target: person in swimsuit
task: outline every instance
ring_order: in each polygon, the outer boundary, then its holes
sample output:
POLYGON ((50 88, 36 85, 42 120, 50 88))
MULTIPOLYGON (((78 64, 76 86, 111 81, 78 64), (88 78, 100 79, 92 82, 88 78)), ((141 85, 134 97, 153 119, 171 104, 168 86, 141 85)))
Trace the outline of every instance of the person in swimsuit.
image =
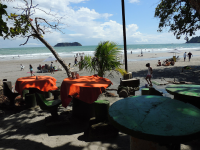
POLYGON ((146 80, 150 87, 151 85, 152 87, 151 77, 152 79, 152 75, 153 71, 151 66, 150 68, 150 63, 148 63, 147 62, 146 67, 148 67, 148 72, 147 73, 146 80))
POLYGON ((51 74, 53 73, 54 74, 53 62, 51 62, 51 64, 50 68, 51 74))
POLYGON ((31 75, 32 77, 33 72, 33 68, 31 64, 30 63, 30 67, 29 67, 31 75))

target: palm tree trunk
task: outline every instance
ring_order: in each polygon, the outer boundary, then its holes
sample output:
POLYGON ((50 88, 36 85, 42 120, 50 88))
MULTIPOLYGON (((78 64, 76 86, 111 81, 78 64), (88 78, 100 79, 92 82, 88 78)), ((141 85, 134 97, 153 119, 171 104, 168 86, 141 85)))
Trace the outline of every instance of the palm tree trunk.
MULTIPOLYGON (((65 70, 69 78, 70 76, 71 78, 71 72, 69 68, 62 59, 51 45, 45 40, 41 37, 40 33, 36 30, 31 21, 29 21, 30 24, 34 32, 36 37, 50 50, 55 57, 65 70)), ((29 20, 29 18, 26 19, 29 20)))
POLYGON ((62 59, 51 45, 45 40, 40 36, 37 38, 50 50, 55 57, 65 70, 69 78, 70 76, 71 78, 71 72, 69 68, 62 59))

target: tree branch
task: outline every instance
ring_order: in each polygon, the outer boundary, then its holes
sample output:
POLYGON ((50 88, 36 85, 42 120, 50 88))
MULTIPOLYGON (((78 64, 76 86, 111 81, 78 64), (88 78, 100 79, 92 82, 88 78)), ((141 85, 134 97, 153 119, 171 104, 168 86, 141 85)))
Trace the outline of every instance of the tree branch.
POLYGON ((27 44, 27 43, 29 39, 32 35, 28 35, 30 36, 27 36, 27 39, 25 43, 24 44, 20 44, 19 46, 27 44))

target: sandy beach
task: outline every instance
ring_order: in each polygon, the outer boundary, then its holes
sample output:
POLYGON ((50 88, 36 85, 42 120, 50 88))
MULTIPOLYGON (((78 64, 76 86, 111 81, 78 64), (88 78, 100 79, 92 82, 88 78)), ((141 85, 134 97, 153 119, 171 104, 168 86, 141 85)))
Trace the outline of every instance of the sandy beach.
MULTIPOLYGON (((45 127, 44 124, 45 117, 50 116, 48 112, 41 111, 39 107, 38 108, 25 110, 19 113, 8 116, 4 116, 0 117, 0 150, 7 149, 11 150, 16 149, 39 149, 54 149, 85 150, 129 150, 129 136, 121 132, 117 138, 107 139, 100 141, 88 141, 82 138, 84 127, 84 123, 74 119, 75 126, 64 126, 57 128, 49 127, 45 127)), ((176 62, 174 66, 155 66, 160 58, 161 62, 167 58, 172 58, 173 54, 171 53, 161 53, 143 52, 143 57, 139 57, 135 54, 128 54, 128 72, 132 72, 132 77, 140 79, 140 87, 143 87, 146 83, 145 79, 147 72, 146 63, 149 63, 153 69, 153 76, 152 81, 181 81, 193 82, 200 85, 200 51, 191 51, 193 55, 190 62, 188 60, 188 56, 185 63, 183 59, 183 53, 179 54, 180 59, 176 62), (182 71, 183 66, 189 66, 193 69, 182 71)), ((6 61, 0 61, 0 79, 6 79, 11 82, 14 86, 17 78, 21 77, 30 76, 29 64, 32 64, 34 73, 36 75, 54 76, 57 80, 57 86, 60 86, 62 82, 67 76, 65 70, 56 72, 53 74, 49 73, 37 73, 37 68, 39 64, 43 65, 46 63, 50 64, 50 62, 41 62, 45 59, 32 59, 28 60, 16 59, 18 60, 6 61), (19 64, 23 64, 25 67, 22 72, 19 64)), ((111 80, 114 84, 109 88, 116 89, 118 86, 122 77, 120 74, 113 73, 114 78, 105 76, 111 80)), ((187 143, 181 145, 181 150, 193 150, 200 149, 189 143, 189 146, 187 143)), ((78 71, 80 76, 92 75, 95 73, 90 73, 85 70, 79 71, 77 67, 71 67, 71 71, 78 71)), ((66 111, 72 109, 69 105, 67 108, 59 107, 59 114, 65 114, 66 111)), ((67 65, 74 62, 74 57, 63 58, 67 65)), ((105 97, 112 103, 120 99, 117 97, 112 98, 105 97)), ((54 62, 55 67, 61 66, 58 62, 54 62)), ((164 86, 159 86, 153 85, 157 88, 164 89, 164 86)), ((135 95, 140 95, 142 91, 137 91, 135 95)), ((123 64, 122 68, 124 68, 123 64)))
MULTIPOLYGON (((188 61, 188 57, 187 57, 185 62, 184 63, 183 57, 183 53, 178 54, 180 58, 175 64, 174 66, 157 66, 159 67, 155 66, 160 58, 161 61, 162 63, 165 59, 169 58, 172 58, 173 54, 171 53, 164 53, 166 52, 161 53, 143 52, 143 57, 138 57, 138 54, 128 54, 127 59, 129 60, 128 63, 128 72, 132 72, 133 77, 136 78, 135 77, 143 79, 146 75, 147 72, 146 63, 150 63, 150 64, 153 69, 153 79, 151 80, 162 78, 174 78, 178 81, 186 80, 192 82, 200 82, 200 79, 198 78, 198 74, 193 74, 189 75, 189 73, 194 71, 198 72, 198 66, 200 66, 200 51, 190 51, 193 53, 193 57, 192 57, 190 62, 188 61), (182 73, 181 70, 183 66, 190 66, 193 68, 192 69, 182 73)), ((29 64, 32 64, 33 68, 34 74, 38 76, 39 75, 54 76, 57 80, 57 86, 60 86, 63 80, 63 79, 67 78, 67 74, 66 74, 65 70, 61 71, 58 71, 53 74, 49 73, 37 73, 37 68, 39 64, 43 65, 48 64, 50 65, 51 62, 43 62, 44 59, 32 59, 26 60, 20 59, 14 59, 11 61, 1 61, 0 66, 0 79, 7 79, 7 80, 12 82, 13 86, 14 85, 17 78, 21 77, 30 76, 29 64), (23 71, 21 71, 20 64, 23 64, 25 67, 23 71)), ((114 74, 114 78, 109 77, 105 76, 105 77, 110 79, 113 83, 113 86, 119 85, 120 78, 122 78, 122 76, 115 73, 114 74)), ((95 73, 91 73, 86 70, 79 71, 79 70, 78 67, 71 67, 71 70, 72 71, 78 71, 81 77, 82 76, 88 75, 92 75, 95 73)), ((75 57, 66 57, 63 59, 67 64, 71 63, 73 66, 74 58, 75 57)), ((58 62, 53 63, 56 67, 61 66, 58 62)), ((121 68, 125 68, 123 64, 121 68)), ((80 57, 78 57, 78 60, 80 60, 80 57)), ((141 83, 143 84, 143 80, 141 80, 142 82, 141 83)))

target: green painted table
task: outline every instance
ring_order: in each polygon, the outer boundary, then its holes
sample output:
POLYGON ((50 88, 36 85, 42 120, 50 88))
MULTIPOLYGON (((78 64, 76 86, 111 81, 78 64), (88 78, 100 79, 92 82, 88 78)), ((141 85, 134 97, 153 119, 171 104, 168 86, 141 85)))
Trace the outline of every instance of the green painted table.
POLYGON ((199 108, 200 108, 200 85, 196 85, 182 84, 171 84, 166 87, 166 91, 171 94, 174 95, 174 99, 180 100, 184 102, 187 102, 194 105, 199 108))
POLYGON ((147 95, 139 96, 129 97, 118 101, 111 105, 109 109, 109 119, 112 124, 118 129, 123 132, 131 136, 131 149, 137 150, 146 148, 140 148, 145 146, 148 150, 152 149, 149 147, 154 147, 154 150, 158 147, 157 149, 161 150, 167 150, 173 146, 180 150, 180 143, 190 141, 194 139, 199 138, 200 132, 200 109, 188 103, 186 103, 166 97, 161 96, 147 95), (160 145, 164 145, 162 149, 159 147, 160 145))

